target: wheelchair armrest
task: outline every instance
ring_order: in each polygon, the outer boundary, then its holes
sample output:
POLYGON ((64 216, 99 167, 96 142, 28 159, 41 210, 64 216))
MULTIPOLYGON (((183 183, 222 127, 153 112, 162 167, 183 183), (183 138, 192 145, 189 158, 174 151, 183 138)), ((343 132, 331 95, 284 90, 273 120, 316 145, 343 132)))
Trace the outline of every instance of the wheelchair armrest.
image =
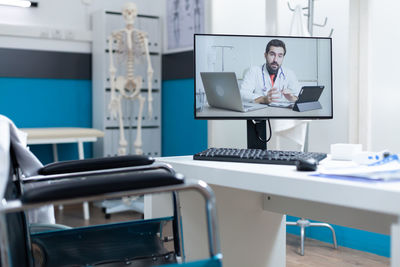
POLYGON ((85 159, 81 160, 75 160, 59 162, 51 163, 46 165, 39 170, 39 174, 46 175, 68 173, 87 171, 99 170, 128 167, 147 165, 154 163, 154 159, 146 156, 140 155, 129 155, 127 156, 121 156, 102 158, 85 159))
POLYGON ((157 170, 150 170, 127 172, 118 172, 110 174, 106 174, 102 173, 78 178, 74 175, 68 180, 68 176, 64 176, 62 180, 36 187, 27 188, 21 198, 22 203, 27 203, 48 202, 58 200, 76 198, 82 198, 109 193, 128 191, 172 185, 183 184, 184 180, 182 176, 171 173, 164 170, 159 169, 157 170))

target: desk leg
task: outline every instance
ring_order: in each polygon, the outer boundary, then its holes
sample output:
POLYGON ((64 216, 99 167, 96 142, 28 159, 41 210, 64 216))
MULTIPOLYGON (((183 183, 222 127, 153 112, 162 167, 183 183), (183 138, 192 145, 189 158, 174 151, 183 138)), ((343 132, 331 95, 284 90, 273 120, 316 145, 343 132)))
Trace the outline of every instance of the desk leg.
POLYGON ((275 213, 263 210, 263 194, 259 193, 217 186, 212 186, 216 195, 217 207, 222 251, 224 258, 224 266, 240 267, 247 266, 274 267, 282 267, 286 266, 286 227, 285 223, 286 217, 282 214, 275 213))
MULTIPOLYGON (((52 143, 53 157, 54 162, 58 162, 58 154, 57 145, 55 142, 53 145, 52 143)), ((63 205, 61 204, 62 205, 58 205, 58 208, 59 210, 63 210, 63 205)))
POLYGON ((58 155, 57 144, 52 144, 53 154, 53 156, 54 162, 58 162, 58 155))
POLYGON ((83 208, 84 220, 89 220, 90 218, 89 208, 89 204, 86 200, 83 204, 83 208))
MULTIPOLYGON (((284 267, 286 264, 286 234, 285 217, 284 215, 263 210, 263 194, 259 193, 217 186, 212 186, 216 196, 218 221, 220 234, 221 248, 223 255, 223 265, 231 267, 258 266, 256 267, 284 267)), ((180 192, 180 202, 182 209, 182 223, 186 260, 191 261, 197 259, 207 258, 209 256, 208 251, 204 202, 202 198, 198 193, 192 192, 180 192)), ((165 206, 171 203, 161 196, 155 196, 152 200, 145 203, 145 217, 150 218, 160 215, 165 216, 165 206), (151 205, 153 209, 146 209, 147 204, 151 205)))
POLYGON ((82 141, 78 141, 78 147, 79 159, 84 159, 84 152, 83 143, 82 141))
MULTIPOLYGON (((83 204, 83 208, 84 220, 89 220, 90 216, 89 208, 89 204, 88 202, 84 202, 83 204)), ((79 159, 84 159, 84 152, 83 143, 82 141, 78 141, 78 147, 79 159)))
POLYGON ((392 225, 391 228, 391 267, 396 267, 400 266, 400 217, 398 217, 397 222, 397 223, 392 225))

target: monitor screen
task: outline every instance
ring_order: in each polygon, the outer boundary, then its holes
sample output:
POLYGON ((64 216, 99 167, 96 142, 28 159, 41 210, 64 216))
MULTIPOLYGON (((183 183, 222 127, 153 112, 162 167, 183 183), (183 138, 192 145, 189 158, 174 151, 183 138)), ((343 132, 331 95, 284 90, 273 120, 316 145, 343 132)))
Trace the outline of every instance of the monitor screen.
POLYGON ((200 34, 195 34, 194 38, 195 104, 195 119, 256 119, 279 118, 310 119, 328 119, 333 117, 332 80, 332 65, 331 38, 266 36, 232 35, 200 34))

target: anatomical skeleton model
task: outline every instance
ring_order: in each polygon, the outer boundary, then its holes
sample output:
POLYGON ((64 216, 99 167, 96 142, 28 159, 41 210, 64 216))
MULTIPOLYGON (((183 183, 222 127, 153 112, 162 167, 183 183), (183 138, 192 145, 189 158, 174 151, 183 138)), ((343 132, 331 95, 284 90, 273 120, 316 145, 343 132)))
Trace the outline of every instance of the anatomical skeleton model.
POLYGON ((134 28, 134 22, 137 16, 137 9, 135 3, 126 3, 123 8, 122 12, 126 26, 124 29, 113 31, 108 40, 110 63, 109 69, 111 90, 111 96, 109 105, 109 109, 112 117, 118 119, 119 123, 120 136, 118 154, 126 156, 128 143, 125 137, 124 131, 122 107, 122 98, 132 101, 139 100, 139 105, 137 127, 137 133, 134 145, 136 154, 143 154, 141 130, 143 110, 145 99, 141 94, 142 84, 143 78, 135 74, 134 64, 136 60, 140 60, 142 56, 145 56, 147 63, 148 108, 149 117, 152 117, 152 83, 153 71, 150 58, 148 44, 148 39, 146 33, 134 28), (119 58, 121 62, 126 61, 125 75, 116 77, 117 69, 114 64, 113 53, 113 45, 115 41, 117 48, 115 53, 119 58))

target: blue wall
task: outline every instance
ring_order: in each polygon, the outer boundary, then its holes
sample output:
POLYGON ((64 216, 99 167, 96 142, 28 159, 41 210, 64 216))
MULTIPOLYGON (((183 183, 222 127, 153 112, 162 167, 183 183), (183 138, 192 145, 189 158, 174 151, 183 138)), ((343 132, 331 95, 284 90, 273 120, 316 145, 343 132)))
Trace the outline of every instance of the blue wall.
MULTIPOLYGON (((91 81, 87 80, 55 79, 23 78, 0 78, 0 113, 12 119, 19 128, 52 127, 92 127, 92 98, 91 81)), ((207 148, 207 120, 194 120, 194 93, 194 79, 163 81, 162 98, 162 148, 163 156, 186 155, 194 154, 207 148)), ((51 145, 34 145, 30 148, 44 165, 53 161, 51 145)), ((62 144, 58 146, 60 160, 78 159, 77 145, 73 144, 62 144)), ((85 144, 85 157, 92 157, 91 144, 85 144)))
POLYGON ((207 148, 207 121, 203 120, 194 120, 194 79, 182 79, 178 80, 164 81, 162 85, 162 156, 191 155, 199 152, 207 148))
MULTIPOLYGON (((90 80, 52 79, 30 78, 0 78, 0 113, 10 118, 20 128, 53 127, 92 127, 92 84, 90 80)), ((45 164, 53 161, 51 145, 33 145, 31 148, 32 152, 45 164)), ((77 159, 78 155, 77 144, 63 144, 58 146, 59 154, 59 160, 77 159)), ((92 157, 90 144, 85 144, 85 157, 92 157)))

